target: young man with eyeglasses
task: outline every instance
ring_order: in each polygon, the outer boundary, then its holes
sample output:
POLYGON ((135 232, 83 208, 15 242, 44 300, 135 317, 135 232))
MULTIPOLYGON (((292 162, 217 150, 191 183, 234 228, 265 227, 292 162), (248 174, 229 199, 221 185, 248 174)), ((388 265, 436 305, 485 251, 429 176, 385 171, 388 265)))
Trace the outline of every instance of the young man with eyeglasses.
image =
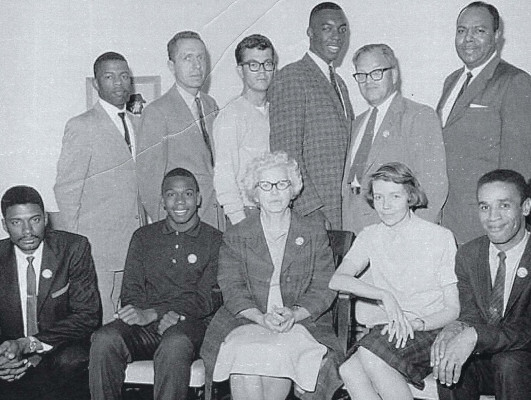
POLYGON ((369 44, 358 49, 352 58, 357 73, 352 75, 358 84, 361 94, 371 108, 356 118, 353 124, 351 145, 347 156, 342 188, 343 228, 359 234, 364 227, 379 222, 378 215, 365 201, 364 193, 368 190, 367 185, 368 177, 382 165, 389 162, 401 162, 410 167, 419 180, 428 197, 428 208, 416 210, 417 214, 429 221, 437 223, 440 218, 440 211, 446 198, 448 189, 444 148, 439 120, 434 110, 429 107, 404 98, 400 92, 400 75, 397 60, 392 49, 384 44, 369 44))
POLYGON ((214 173, 214 185, 218 200, 231 224, 235 224, 243 220, 247 216, 257 210, 254 202, 247 197, 243 191, 241 181, 249 161, 265 152, 269 151, 269 104, 266 97, 276 66, 276 56, 273 45, 268 38, 258 34, 254 34, 243 39, 236 47, 235 54, 237 65, 237 72, 243 83, 243 92, 220 111, 213 125, 216 162, 214 173))

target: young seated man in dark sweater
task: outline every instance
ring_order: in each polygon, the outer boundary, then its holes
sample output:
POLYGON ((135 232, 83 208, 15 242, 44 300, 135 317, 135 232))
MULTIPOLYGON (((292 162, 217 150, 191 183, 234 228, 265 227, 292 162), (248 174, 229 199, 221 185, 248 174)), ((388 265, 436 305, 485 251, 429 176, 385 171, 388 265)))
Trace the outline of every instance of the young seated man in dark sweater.
POLYGON ((155 372, 154 395, 155 399, 186 399, 192 362, 197 358, 207 324, 206 318, 213 312, 211 289, 216 284, 218 253, 222 233, 199 219, 197 210, 202 201, 195 176, 186 169, 176 168, 167 173, 162 182, 162 201, 167 214, 166 219, 140 228, 134 234, 130 243, 125 268, 121 296, 121 306, 115 313, 116 320, 104 326, 93 335, 90 356, 90 386, 92 399, 120 399, 125 370, 128 362, 139 360, 153 359, 155 372))

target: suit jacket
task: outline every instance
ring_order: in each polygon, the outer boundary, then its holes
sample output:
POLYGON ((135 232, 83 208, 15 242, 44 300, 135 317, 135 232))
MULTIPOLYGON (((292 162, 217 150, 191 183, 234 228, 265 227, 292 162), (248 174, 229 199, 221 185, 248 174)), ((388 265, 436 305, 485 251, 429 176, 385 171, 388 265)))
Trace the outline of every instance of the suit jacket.
POLYGON ((380 222, 377 214, 368 204, 365 199, 365 195, 368 190, 368 177, 385 163, 396 161, 404 163, 411 169, 425 191, 429 200, 428 209, 417 209, 416 214, 431 222, 438 223, 441 209, 446 199, 448 188, 448 182, 446 171, 445 153, 439 119, 433 109, 429 107, 404 98, 401 94, 397 93, 391 103, 375 137, 369 153, 365 170, 361 178, 361 190, 358 194, 353 190, 348 180, 350 172, 353 147, 357 136, 364 133, 360 131, 368 111, 357 117, 353 124, 351 145, 347 156, 342 186, 343 206, 343 229, 353 231, 358 235, 365 226, 380 222))
MULTIPOLYGON (((531 77, 525 72, 496 57, 482 71, 471 83, 456 103, 443 129, 443 137, 446 149, 449 189, 448 199, 443 210, 442 223, 453 231, 459 243, 464 243, 483 234, 483 230, 477 217, 476 187, 478 179, 485 173, 498 168, 513 169, 523 174, 527 180, 531 175, 531 77)), ((464 69, 460 69, 451 74, 445 81, 442 95, 437 108, 439 114, 464 69)))
POLYGON ((321 210, 332 224, 332 229, 341 229, 341 182, 350 133, 351 121, 354 115, 346 86, 341 78, 337 75, 337 81, 343 97, 347 114, 346 118, 340 101, 332 85, 314 61, 306 54, 302 59, 285 67, 277 73, 268 91, 270 102, 270 143, 271 151, 283 150, 298 162, 303 178, 304 186, 300 195, 294 202, 294 210, 303 215, 307 215, 316 210, 321 210))
MULTIPOLYGON (((92 109, 68 121, 65 128, 61 153, 58 161, 56 182, 54 187, 55 195, 59 209, 58 221, 54 228, 81 234, 89 238, 93 247, 95 264, 98 271, 123 271, 129 242, 134 231, 139 228, 142 222, 138 199, 138 189, 135 162, 121 133, 100 104, 96 103, 92 109)), ((135 122, 134 117, 130 114, 130 121, 135 122)))
MULTIPOLYGON (((78 341, 89 341, 90 336, 101 324, 101 309, 99 293, 97 287, 94 265, 88 240, 82 236, 60 231, 47 230, 45 235, 37 304, 37 315, 39 332, 35 336, 41 341, 55 347, 65 342, 78 341), (51 270, 51 277, 47 278, 42 275, 44 270, 51 270)), ((18 279, 16 257, 13 243, 8 238, 0 241, 0 291, 2 298, 0 305, 0 342, 24 337, 24 329, 18 279)))
MULTIPOLYGON (((456 271, 461 309, 459 320, 471 325, 476 329, 478 337, 476 352, 491 354, 515 350, 523 350, 531 353, 531 274, 529 273, 524 277, 516 275, 504 315, 498 324, 488 324, 489 297, 492 290, 492 285, 489 266, 489 240, 487 236, 482 236, 460 247, 457 252, 456 259, 456 271)), ((531 272, 531 240, 529 240, 518 267, 531 272)))
MULTIPOLYGON (((337 293, 328 288, 328 283, 334 271, 334 262, 326 231, 319 225, 314 225, 293 212, 281 269, 280 284, 283 301, 286 307, 298 305, 307 309, 312 316, 301 322, 317 340, 329 348, 328 361, 322 369, 318 379, 316 392, 306 394, 305 399, 330 399, 335 391, 341 384, 337 371, 342 352, 337 338, 334 333, 330 308, 337 293)), ((224 304, 218 311, 209 325, 201 351, 201 356, 205 362, 209 385, 221 342, 237 326, 253 322, 237 315, 240 311, 251 308, 256 308, 266 313, 270 282, 274 268, 261 224, 259 215, 253 215, 234 226, 230 227, 224 235, 220 251, 218 274, 218 281, 223 294, 224 304)))
MULTIPOLYGON (((213 169, 211 164, 209 152, 204 141, 203 135, 191 111, 174 85, 168 92, 148 105, 143 111, 139 139, 139 150, 137 160, 141 198, 146 211, 154 222, 165 218, 165 213, 161 208, 161 185, 164 175, 171 170, 178 167, 187 169, 194 174, 199 184, 202 202, 199 212, 200 219, 214 227, 219 229, 223 220, 222 213, 217 202, 213 185, 213 169)), ((214 99, 201 91, 201 99, 205 115, 207 132, 213 149, 213 122, 218 112, 218 107, 214 99)))

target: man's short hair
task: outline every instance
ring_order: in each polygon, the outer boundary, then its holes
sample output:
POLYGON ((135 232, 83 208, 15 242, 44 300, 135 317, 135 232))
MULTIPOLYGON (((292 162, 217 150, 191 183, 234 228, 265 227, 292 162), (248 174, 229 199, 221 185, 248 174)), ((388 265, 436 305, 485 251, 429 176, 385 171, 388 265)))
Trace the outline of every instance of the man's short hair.
POLYGON ((356 65, 360 56, 365 53, 379 51, 389 63, 392 68, 398 68, 398 61, 395 55, 393 50, 386 44, 367 44, 358 49, 354 54, 352 61, 356 65))
POLYGON ((186 169, 182 168, 175 168, 170 171, 164 176, 161 187, 161 190, 163 190, 164 184, 166 180, 172 177, 186 177, 192 179, 192 180, 198 193, 199 191, 199 186, 196 178, 193 173, 186 169))
POLYGON ((238 65, 243 62, 243 54, 245 49, 255 49, 262 50, 271 49, 274 61, 276 56, 275 50, 271 41, 266 37, 262 35, 258 34, 254 34, 244 38, 243 40, 239 42, 235 50, 235 58, 238 65))
POLYGON ((4 218, 6 217, 7 210, 8 208, 16 205, 33 204, 38 205, 44 214, 44 206, 42 198, 38 191, 33 188, 28 186, 14 186, 7 190, 4 194, 1 200, 1 211, 4 218))
POLYGON ((377 171, 369 176, 368 190, 365 195, 366 201, 374 209, 374 198, 373 185, 374 181, 380 180, 403 185, 408 194, 408 204, 411 209, 426 208, 428 204, 428 200, 426 195, 419 182, 407 165, 399 162, 391 162, 381 166, 377 171))
POLYGON ((95 60, 93 68, 94 72, 94 77, 96 77, 97 71, 101 64, 106 61, 123 61, 127 63, 127 61, 124 56, 118 53, 114 52, 107 52, 102 54, 95 60))
POLYGON ((310 25, 313 18, 319 11, 324 10, 338 10, 343 11, 343 10, 338 4, 331 2, 324 2, 317 5, 312 9, 310 14, 309 21, 310 25))
POLYGON ((174 61, 173 56, 176 51, 177 44, 178 40, 183 39, 196 39, 200 41, 204 44, 204 43, 201 37, 197 32, 191 31, 181 31, 176 34, 171 38, 167 44, 167 48, 168 56, 169 60, 174 61))
POLYGON ((481 1, 474 1, 463 8, 460 12, 457 19, 459 19, 459 18, 463 12, 471 8, 484 8, 490 13, 493 20, 493 27, 495 32, 499 30, 500 24, 500 16, 498 11, 496 7, 488 3, 481 1))
POLYGON ((476 194, 477 195, 481 187, 486 184, 496 182, 501 182, 514 184, 516 188, 520 195, 522 205, 526 198, 531 198, 531 190, 530 186, 526 183, 525 178, 519 173, 513 170, 505 169, 497 169, 487 173, 480 177, 478 181, 477 187, 476 194))

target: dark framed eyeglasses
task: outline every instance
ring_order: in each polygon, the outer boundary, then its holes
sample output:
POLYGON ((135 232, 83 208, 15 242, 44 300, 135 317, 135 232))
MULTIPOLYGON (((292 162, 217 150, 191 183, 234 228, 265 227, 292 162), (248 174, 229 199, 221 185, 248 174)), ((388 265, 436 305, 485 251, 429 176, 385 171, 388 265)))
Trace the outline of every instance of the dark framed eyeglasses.
POLYGON ((275 68, 275 62, 271 60, 265 60, 267 61, 261 63, 257 61, 251 60, 252 61, 243 62, 238 65, 242 66, 247 65, 250 71, 253 72, 258 72, 262 67, 265 71, 269 72, 274 70, 275 68))
POLYGON ((395 67, 388 67, 386 68, 381 68, 373 70, 368 73, 354 73, 353 76, 355 80, 359 83, 364 83, 368 80, 367 79, 369 75, 373 81, 381 81, 385 72, 394 68, 395 67))
POLYGON ((260 181, 257 183, 255 187, 258 187, 264 191, 268 192, 272 190, 274 186, 275 187, 280 191, 286 190, 287 188, 291 186, 291 181, 289 180, 279 180, 281 181, 274 182, 264 181, 260 181))

